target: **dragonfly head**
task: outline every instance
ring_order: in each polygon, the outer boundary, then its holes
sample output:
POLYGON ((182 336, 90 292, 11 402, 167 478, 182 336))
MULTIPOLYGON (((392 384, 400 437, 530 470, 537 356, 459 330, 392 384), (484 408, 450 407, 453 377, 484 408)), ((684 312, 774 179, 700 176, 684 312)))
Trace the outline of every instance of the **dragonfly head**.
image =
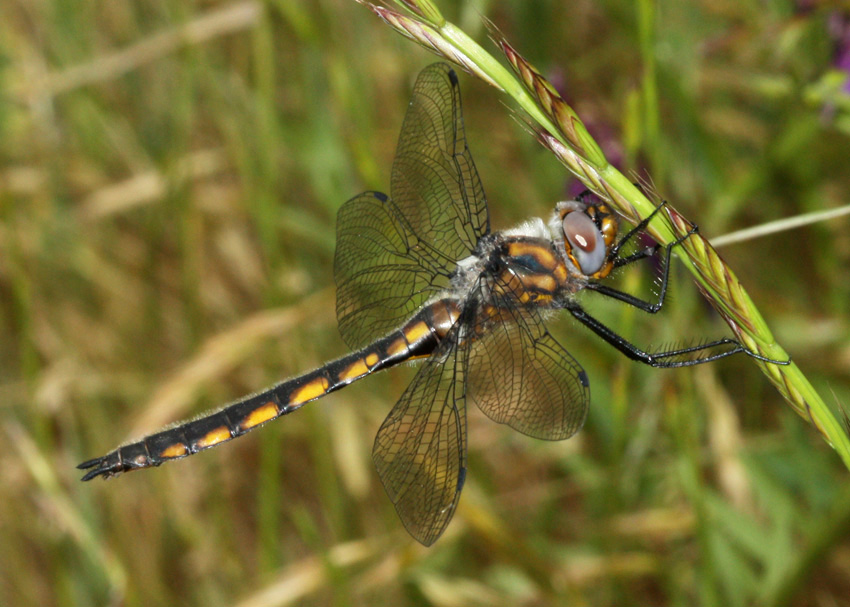
POLYGON ((561 202, 557 204, 553 222, 560 233, 569 269, 577 275, 584 278, 599 279, 606 277, 613 268, 613 260, 609 258, 609 252, 614 245, 618 232, 618 222, 616 216, 608 205, 594 196, 592 200, 587 200, 590 196, 580 195, 577 200, 561 202))

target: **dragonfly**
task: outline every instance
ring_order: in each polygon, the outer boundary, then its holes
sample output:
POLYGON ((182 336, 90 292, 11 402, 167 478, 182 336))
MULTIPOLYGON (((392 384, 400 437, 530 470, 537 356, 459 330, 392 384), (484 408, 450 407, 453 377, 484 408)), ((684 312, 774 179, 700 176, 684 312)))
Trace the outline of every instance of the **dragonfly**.
POLYGON ((664 305, 672 249, 694 233, 695 228, 671 244, 625 252, 665 204, 620 237, 618 217, 604 200, 588 192, 557 204, 548 222, 538 217, 510 230, 491 231, 487 200, 466 141, 458 77, 447 64, 438 63, 425 68, 417 78, 402 127, 391 174, 391 197, 376 191, 365 192, 344 203, 339 210, 334 265, 339 331, 352 353, 196 419, 159 432, 80 464, 84 481, 155 466, 198 453, 242 435, 371 374, 420 358, 422 365, 377 432, 372 454, 378 475, 406 530, 426 547, 440 538, 456 511, 467 470, 467 408, 470 401, 494 421, 537 439, 558 440, 569 438, 583 426, 591 397, 588 376, 578 362, 550 333, 545 320, 563 310, 628 357, 654 367, 687 367, 742 353, 765 362, 788 364, 764 358, 731 337, 658 353, 641 349, 589 314, 575 296, 587 290, 654 314, 664 305), (656 303, 602 284, 616 269, 659 254, 661 282, 656 303))

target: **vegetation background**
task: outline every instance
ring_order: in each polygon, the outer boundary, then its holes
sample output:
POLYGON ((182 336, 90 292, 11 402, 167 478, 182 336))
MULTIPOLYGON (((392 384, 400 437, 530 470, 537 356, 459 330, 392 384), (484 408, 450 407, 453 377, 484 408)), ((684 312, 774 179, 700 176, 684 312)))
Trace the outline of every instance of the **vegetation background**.
MULTIPOLYGON (((332 267, 336 211, 345 200, 365 189, 387 189, 394 148, 414 76, 434 58, 390 30, 361 5, 337 0, 121 1, 4 0, 0 13, 0 605, 55 605, 850 605, 850 486, 846 469, 806 421, 796 416, 753 364, 742 356, 693 369, 660 371, 633 364, 572 322, 554 323, 591 378, 593 406, 585 430, 562 444, 534 441, 469 411, 469 475, 459 511, 444 537, 427 550, 406 535, 370 464, 374 432, 413 374, 407 367, 367 379, 235 442, 180 462, 106 482, 80 483, 75 464, 176 420, 190 417, 346 352, 335 328, 332 267)), ((802 213, 839 206, 850 200, 850 12, 830 2, 698 0, 444 1, 439 4, 448 17, 486 45, 483 15, 557 85, 620 167, 651 178, 662 195, 711 236, 802 213)), ((722 249, 784 346, 831 403, 850 403, 850 234, 846 218, 722 249)), ((518 125, 495 90, 461 75, 468 137, 489 198, 494 227, 549 213, 552 202, 578 190, 568 174, 518 125)), ((729 334, 684 274, 674 271, 671 302, 657 318, 585 297, 584 301, 630 339, 657 345, 729 334)), ((650 294, 651 266, 619 276, 623 287, 650 294)))

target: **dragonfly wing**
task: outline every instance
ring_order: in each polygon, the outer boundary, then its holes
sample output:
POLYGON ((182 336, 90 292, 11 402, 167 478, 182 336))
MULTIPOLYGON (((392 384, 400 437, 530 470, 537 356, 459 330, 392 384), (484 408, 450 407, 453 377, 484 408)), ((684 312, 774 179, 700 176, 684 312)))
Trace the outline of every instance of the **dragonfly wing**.
POLYGON ((337 285, 337 315, 340 331, 347 344, 354 349, 362 348, 379 336, 389 333, 409 318, 432 296, 448 286, 449 277, 442 269, 433 267, 416 252, 417 240, 391 199, 378 192, 365 192, 345 203, 339 211, 334 272, 337 285))
POLYGON ((338 289, 337 312, 341 334, 351 348, 363 347, 373 339, 395 328, 437 292, 446 287, 457 262, 473 252, 481 236, 489 232, 488 210, 482 186, 466 143, 457 76, 446 64, 434 64, 424 69, 416 82, 400 136, 392 173, 392 198, 376 192, 367 192, 345 203, 339 211, 335 265, 335 277, 338 289))
POLYGON ((458 79, 456 74, 447 64, 437 63, 425 68, 417 79, 401 132, 392 172, 391 190, 393 198, 409 225, 413 226, 420 240, 432 248, 422 254, 434 256, 435 260, 445 259, 452 270, 455 262, 472 253, 482 235, 489 234, 489 216, 484 191, 466 141, 458 79))
POLYGON ((447 338, 436 352, 426 361, 380 428, 373 449, 373 459, 382 482, 405 527, 414 538, 426 546, 433 544, 443 532, 453 516, 465 478, 467 454, 466 413, 461 362, 459 358, 464 355, 453 348, 455 338, 447 338))
POLYGON ((496 323, 488 319, 489 329, 471 344, 467 378, 468 397, 492 420, 506 424, 526 435, 547 440, 561 440, 570 437, 582 427, 586 418, 590 396, 588 379, 582 367, 548 332, 538 310, 531 308, 506 306, 498 309, 500 317, 496 323))

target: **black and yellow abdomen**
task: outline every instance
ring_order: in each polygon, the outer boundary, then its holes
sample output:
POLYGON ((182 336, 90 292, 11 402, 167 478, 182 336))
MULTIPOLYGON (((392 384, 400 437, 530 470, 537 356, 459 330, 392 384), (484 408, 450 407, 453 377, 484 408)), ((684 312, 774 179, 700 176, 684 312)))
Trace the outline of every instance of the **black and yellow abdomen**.
POLYGON ((81 469, 91 469, 82 479, 89 480, 100 475, 107 477, 126 471, 160 465, 167 461, 188 456, 240 436, 259 426, 292 412, 309 402, 341 388, 372 373, 414 358, 429 355, 447 334, 459 317, 459 306, 456 300, 444 299, 425 307, 401 328, 361 350, 350 354, 303 375, 282 382, 262 392, 245 398, 211 414, 146 437, 139 441, 121 447, 104 456, 79 464, 81 469))

